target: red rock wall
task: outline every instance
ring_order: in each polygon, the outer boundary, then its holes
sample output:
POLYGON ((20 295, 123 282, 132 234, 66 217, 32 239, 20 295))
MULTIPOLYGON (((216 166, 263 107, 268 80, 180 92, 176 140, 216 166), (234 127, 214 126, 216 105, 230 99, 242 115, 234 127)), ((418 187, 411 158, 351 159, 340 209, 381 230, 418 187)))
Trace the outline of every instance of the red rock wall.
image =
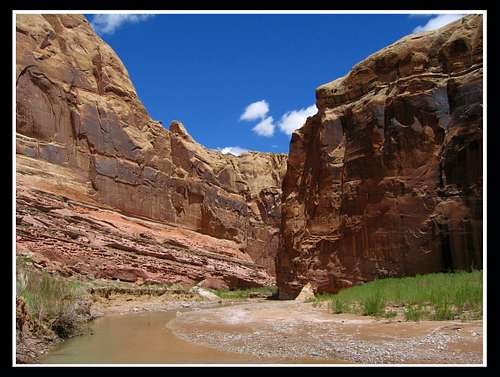
POLYGON ((482 57, 482 16, 471 15, 433 32, 413 34, 372 55, 354 67, 348 75, 318 88, 316 93, 318 113, 308 119, 303 127, 292 135, 287 172, 283 183, 281 243, 277 258, 277 278, 281 298, 294 298, 308 281, 317 292, 331 292, 380 277, 397 276, 482 267, 482 57))
POLYGON ((249 256, 256 264, 265 268, 270 276, 274 275, 274 259, 278 245, 278 231, 280 220, 281 181, 286 169, 286 156, 266 153, 251 153, 238 157, 226 155, 206 149, 195 142, 180 123, 174 121, 168 130, 151 119, 136 93, 125 68, 112 49, 95 34, 87 20, 81 15, 18 15, 16 22, 16 94, 17 146, 18 170, 30 166, 31 182, 25 174, 20 184, 34 187, 44 175, 44 171, 37 171, 32 160, 49 162, 45 169, 58 170, 50 165, 66 167, 72 173, 57 182, 44 180, 43 190, 124 213, 182 227, 217 238, 234 242, 238 250, 249 256), (73 176, 78 176, 79 187, 75 187, 73 176))

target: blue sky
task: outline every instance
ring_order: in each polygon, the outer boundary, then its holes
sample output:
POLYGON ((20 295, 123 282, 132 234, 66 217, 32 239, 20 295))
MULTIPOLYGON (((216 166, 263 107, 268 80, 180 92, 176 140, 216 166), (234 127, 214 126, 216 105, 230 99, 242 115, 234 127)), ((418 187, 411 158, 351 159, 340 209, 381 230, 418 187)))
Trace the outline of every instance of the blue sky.
POLYGON ((166 128, 172 119, 181 120, 195 140, 209 148, 238 152, 234 147, 250 150, 288 153, 291 130, 301 125, 305 118, 315 112, 315 88, 346 74, 355 63, 411 32, 436 28, 459 17, 458 15, 329 15, 117 15, 86 15, 100 36, 115 50, 125 65, 140 97, 153 119, 161 121, 166 128))

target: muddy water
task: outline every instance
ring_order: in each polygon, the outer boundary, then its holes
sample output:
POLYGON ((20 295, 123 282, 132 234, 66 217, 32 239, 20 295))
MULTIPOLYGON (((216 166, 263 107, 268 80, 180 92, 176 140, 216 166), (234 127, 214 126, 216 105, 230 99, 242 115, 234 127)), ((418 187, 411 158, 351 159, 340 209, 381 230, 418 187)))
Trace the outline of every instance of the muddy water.
POLYGON ((248 355, 220 351, 181 340, 174 335, 166 324, 176 316, 176 311, 167 311, 165 312, 152 312, 105 316, 94 321, 91 326, 92 334, 76 337, 63 342, 55 349, 50 352, 40 361, 44 364, 111 364, 115 363, 128 364, 142 363, 155 364, 198 363, 297 363, 309 361, 289 360, 263 359, 248 355))

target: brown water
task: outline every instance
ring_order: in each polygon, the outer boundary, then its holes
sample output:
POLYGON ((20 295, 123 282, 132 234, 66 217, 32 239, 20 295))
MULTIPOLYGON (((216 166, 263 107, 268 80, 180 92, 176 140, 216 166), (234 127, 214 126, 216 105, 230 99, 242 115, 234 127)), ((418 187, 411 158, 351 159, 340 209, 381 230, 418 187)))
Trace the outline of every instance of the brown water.
POLYGON ((41 361, 42 363, 53 364, 124 363, 128 364, 141 363, 161 364, 168 363, 244 363, 259 361, 249 356, 218 351, 210 348, 193 344, 177 338, 166 325, 171 320, 175 317, 175 311, 167 311, 165 312, 152 312, 105 316, 94 321, 91 326, 92 334, 76 337, 61 343, 58 347, 47 354, 41 361))
MULTIPOLYGON (((105 316, 94 321, 91 326, 92 334, 76 337, 63 342, 56 348, 48 353, 40 362, 44 364, 136 364, 145 363, 150 364, 213 363, 300 363, 300 360, 288 360, 264 359, 249 355, 221 351, 184 341, 175 336, 167 326, 168 322, 177 316, 175 311, 167 311, 163 312, 152 312, 105 316)), ((301 361, 309 363, 312 361, 301 361)))

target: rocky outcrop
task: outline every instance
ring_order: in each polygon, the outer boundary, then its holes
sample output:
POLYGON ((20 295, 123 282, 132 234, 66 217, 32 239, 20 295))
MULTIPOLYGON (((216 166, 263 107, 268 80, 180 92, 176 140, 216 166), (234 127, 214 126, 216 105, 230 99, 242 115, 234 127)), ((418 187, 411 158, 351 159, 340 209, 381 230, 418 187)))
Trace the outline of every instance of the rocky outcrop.
POLYGON ((348 75, 319 87, 316 93, 318 113, 308 119, 304 126, 292 135, 287 172, 283 183, 282 242, 277 258, 277 278, 281 298, 294 298, 308 281, 317 292, 331 292, 380 277, 409 275, 459 269, 482 268, 482 125, 483 121, 482 90, 482 15, 470 15, 435 31, 409 35, 357 64, 348 75))
MULTIPOLYGON (((200 250, 205 248, 212 253, 224 255, 227 251, 246 263, 247 272, 239 272, 231 277, 232 268, 226 267, 226 273, 209 273, 211 258, 204 261, 207 265, 188 275, 193 279, 225 277, 230 287, 242 281, 258 285, 274 276, 274 259, 278 245, 278 231, 280 220, 281 181, 286 169, 286 156, 252 152, 236 157, 209 150, 196 143, 180 122, 172 122, 169 130, 151 119, 138 97, 125 68, 112 49, 95 34, 85 17, 78 15, 16 15, 16 51, 17 189, 26 198, 17 211, 35 211, 43 197, 40 193, 50 193, 61 200, 59 207, 66 210, 68 201, 92 206, 126 216, 132 222, 140 218, 192 232, 201 243, 200 250), (220 244, 212 240, 221 240, 227 249, 216 250, 211 246, 220 244), (261 276, 253 279, 252 274, 261 276)), ((96 264, 91 272, 124 280, 148 279, 152 273, 145 267, 132 268, 128 263, 117 263, 100 272, 93 270, 101 268, 101 254, 90 246, 81 250, 89 264, 96 264)), ((44 235, 29 233, 32 225, 17 241, 18 248, 24 249, 31 245, 33 253, 41 252, 29 241, 30 237, 40 240, 44 235)), ((153 278, 161 281, 182 280, 176 272, 157 266, 153 278)), ((53 226, 65 227, 72 223, 72 214, 54 221, 53 226)), ((112 253, 115 261, 134 251, 116 247, 112 253)), ((161 246, 152 242, 148 252, 162 253, 161 246)), ((93 233, 96 238, 108 237, 90 226, 86 231, 93 233)), ((63 252, 59 262, 66 263, 63 252)), ((130 249, 139 250, 136 246, 127 245, 130 249)), ((135 240, 135 235, 122 235, 135 240)), ((80 250, 70 251, 76 256, 80 250)))
MULTIPOLYGON (((28 256, 40 267, 49 272, 82 280, 109 279, 144 284, 177 284, 188 286, 211 277, 217 277, 231 287, 256 287, 272 283, 272 279, 264 267, 258 266, 249 255, 238 249, 239 244, 234 241, 220 239, 176 226, 172 226, 148 219, 125 215, 112 210, 86 204, 55 194, 28 188, 21 184, 16 196, 16 223, 17 253, 28 256)), ((22 169, 19 179, 24 180, 26 171, 22 169)), ((53 177, 46 177, 50 182, 55 181, 53 177)))

